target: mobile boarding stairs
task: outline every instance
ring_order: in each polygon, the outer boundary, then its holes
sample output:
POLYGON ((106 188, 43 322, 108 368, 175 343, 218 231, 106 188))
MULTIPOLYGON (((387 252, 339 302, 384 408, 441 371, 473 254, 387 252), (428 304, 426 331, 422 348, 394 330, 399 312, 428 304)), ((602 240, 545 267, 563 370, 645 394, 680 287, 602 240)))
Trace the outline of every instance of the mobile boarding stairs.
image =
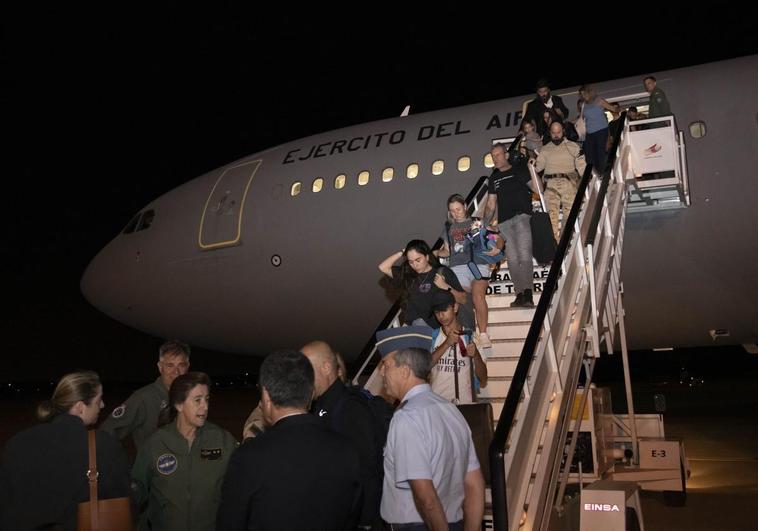
MULTIPOLYGON (((488 461, 489 471, 485 528, 511 531, 552 530, 644 530, 638 489, 662 491, 669 502, 684 503, 688 466, 681 441, 666 440, 661 415, 634 415, 624 319, 621 267, 626 212, 688 207, 689 199, 683 141, 672 116, 644 121, 664 125, 655 129, 656 145, 664 138, 675 156, 664 164, 646 165, 644 153, 651 135, 644 127, 631 130, 628 122, 615 139, 606 167, 600 175, 589 164, 581 180, 573 207, 562 223, 564 229, 551 267, 535 269, 534 295, 537 308, 510 308, 515 297, 506 268, 500 271, 488 287, 489 322, 488 333, 494 345, 483 352, 488 368, 488 384, 477 395, 477 401, 491 404, 494 432, 489 434, 489 449, 477 447, 480 462, 488 461), (595 362, 603 350, 611 355, 619 345, 623 361, 628 414, 613 415, 608 391, 591 384, 595 362), (637 177, 648 174, 656 178, 640 182, 637 177), (575 494, 566 497, 567 488, 575 494)), ((353 381, 378 394, 382 386, 373 338, 362 352, 364 363, 353 381), (375 367, 367 379, 368 367, 375 367)), ((478 211, 487 193, 486 177, 481 178, 467 198, 470 216, 478 211)), ((400 326, 398 306, 390 311, 377 329, 400 326)), ((545 210, 540 183, 530 165, 534 185, 545 210)))

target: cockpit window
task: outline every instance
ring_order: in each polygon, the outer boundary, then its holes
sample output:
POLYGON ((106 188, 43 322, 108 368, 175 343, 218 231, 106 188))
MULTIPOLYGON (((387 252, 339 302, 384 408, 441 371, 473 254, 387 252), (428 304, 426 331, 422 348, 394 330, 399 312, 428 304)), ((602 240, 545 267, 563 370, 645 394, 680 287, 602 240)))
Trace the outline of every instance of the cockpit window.
POLYGON ((155 216, 154 210, 148 210, 143 213, 135 230, 139 231, 148 229, 151 225, 155 216))
POLYGON ((130 234, 134 232, 137 226, 141 213, 138 213, 132 217, 122 232, 124 234, 130 234))

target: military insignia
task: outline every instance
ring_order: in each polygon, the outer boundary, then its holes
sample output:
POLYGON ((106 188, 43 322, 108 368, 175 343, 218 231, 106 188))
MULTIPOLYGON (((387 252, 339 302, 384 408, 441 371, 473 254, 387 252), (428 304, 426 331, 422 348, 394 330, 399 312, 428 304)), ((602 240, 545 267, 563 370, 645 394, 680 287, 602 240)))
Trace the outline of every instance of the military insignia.
POLYGON ((178 465, 178 461, 176 457, 172 454, 164 454, 159 456, 156 463, 156 467, 159 473, 163 475, 169 475, 176 471, 178 465))
POLYGON ((201 448, 200 455, 201 459, 210 460, 216 460, 221 459, 222 455, 222 448, 213 448, 211 449, 201 448))
POLYGON ((167 401, 165 400, 163 400, 160 405, 160 409, 165 409, 168 405, 167 401))
POLYGON ((123 404, 113 410, 112 415, 113 418, 119 418, 123 416, 126 410, 126 406, 127 405, 123 404))

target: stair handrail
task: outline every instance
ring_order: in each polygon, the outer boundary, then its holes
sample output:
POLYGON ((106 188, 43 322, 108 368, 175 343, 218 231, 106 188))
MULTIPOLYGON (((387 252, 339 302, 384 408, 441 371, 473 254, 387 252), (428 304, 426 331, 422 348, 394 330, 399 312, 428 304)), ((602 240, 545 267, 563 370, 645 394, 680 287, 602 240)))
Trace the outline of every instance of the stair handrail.
MULTIPOLYGON (((357 359, 363 361, 351 380, 354 385, 358 385, 360 377, 377 352, 375 344, 376 342, 376 332, 392 327, 394 321, 398 319, 396 326, 399 326, 399 316, 401 309, 401 301, 399 298, 392 306, 373 332, 357 359)), ((479 209, 479 202, 487 189, 488 176, 482 175, 477 181, 466 197, 467 213, 470 216, 479 209)), ((444 243, 443 239, 439 237, 431 249, 433 251, 441 248, 444 243)))
MULTIPOLYGON (((506 492, 505 457, 505 446, 509 437, 527 377, 552 299, 557 287, 562 265, 572 237, 572 231, 564 229, 538 303, 501 412, 489 450, 492 502, 493 526, 496 531, 508 531, 508 518, 506 492)), ((596 233, 620 139, 627 112, 621 114, 622 126, 617 129, 603 173, 599 194, 595 204, 587 240, 593 243, 596 233)), ((563 227, 573 227, 579 215, 587 188, 592 178, 592 164, 587 164, 578 188, 572 207, 563 227)))

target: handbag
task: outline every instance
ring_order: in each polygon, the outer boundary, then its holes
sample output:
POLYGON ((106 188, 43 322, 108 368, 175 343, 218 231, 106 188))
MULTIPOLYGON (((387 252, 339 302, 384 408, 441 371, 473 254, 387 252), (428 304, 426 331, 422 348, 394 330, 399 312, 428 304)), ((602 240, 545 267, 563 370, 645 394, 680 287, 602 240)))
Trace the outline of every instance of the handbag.
MULTIPOLYGON (((488 453, 490 444, 493 438, 493 415, 492 406, 489 402, 464 404, 459 404, 459 391, 457 349, 466 350, 460 338, 458 344, 454 346, 454 361, 455 405, 461 413, 469 426, 476 454, 486 483, 489 483, 490 478, 488 453)), ((473 360, 472 359, 471 375, 473 381, 474 375, 473 360)), ((474 384, 472 380, 472 398, 475 397, 474 384)))
POLYGON ((96 430, 90 429, 88 433, 88 455, 89 461, 87 475, 90 493, 90 501, 79 503, 77 509, 77 531, 134 531, 131 513, 130 499, 126 497, 98 500, 98 477, 96 449, 96 430))
POLYGON ((551 264, 555 256, 557 247, 551 222, 549 215, 544 212, 535 212, 531 215, 530 224, 532 239, 532 243, 533 255, 538 264, 542 266, 551 264))
POLYGON ((584 117, 583 118, 584 103, 582 103, 581 112, 580 110, 580 115, 577 119, 574 124, 577 134, 579 141, 584 141, 586 136, 586 125, 584 117))

